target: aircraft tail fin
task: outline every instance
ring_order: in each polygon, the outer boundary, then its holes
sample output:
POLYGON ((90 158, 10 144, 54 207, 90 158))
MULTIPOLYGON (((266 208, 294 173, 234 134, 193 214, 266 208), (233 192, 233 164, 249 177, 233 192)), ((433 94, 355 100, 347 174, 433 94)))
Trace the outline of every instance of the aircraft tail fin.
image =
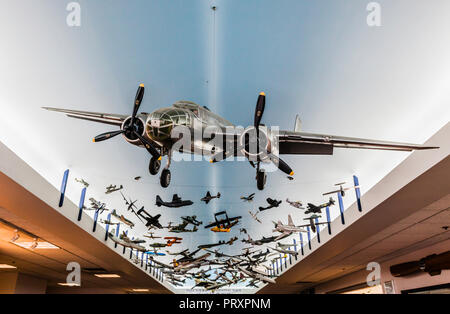
POLYGON ((219 191, 217 194, 217 198, 220 198, 221 195, 219 191))
POLYGON ((156 202, 155 204, 159 207, 161 206, 163 202, 160 196, 158 194, 156 197, 156 202))
POLYGON ((294 225, 291 215, 288 215, 288 225, 290 226, 294 226, 294 225))
POLYGON ((294 132, 300 132, 301 130, 301 123, 302 123, 300 118, 299 115, 296 115, 294 127, 294 132))

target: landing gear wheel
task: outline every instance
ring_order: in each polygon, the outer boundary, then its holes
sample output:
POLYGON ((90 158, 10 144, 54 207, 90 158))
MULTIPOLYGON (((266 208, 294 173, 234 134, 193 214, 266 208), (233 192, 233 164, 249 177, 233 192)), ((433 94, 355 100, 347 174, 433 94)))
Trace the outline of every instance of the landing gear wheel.
POLYGON ((258 190, 263 190, 265 185, 267 176, 264 170, 261 170, 257 171, 256 179, 257 181, 257 186, 258 190))
POLYGON ((152 157, 149 164, 149 171, 151 175, 154 175, 158 174, 161 165, 161 161, 153 157, 152 157))
POLYGON ((169 169, 163 169, 160 179, 160 183, 163 188, 167 188, 169 186, 171 179, 171 173, 169 169))

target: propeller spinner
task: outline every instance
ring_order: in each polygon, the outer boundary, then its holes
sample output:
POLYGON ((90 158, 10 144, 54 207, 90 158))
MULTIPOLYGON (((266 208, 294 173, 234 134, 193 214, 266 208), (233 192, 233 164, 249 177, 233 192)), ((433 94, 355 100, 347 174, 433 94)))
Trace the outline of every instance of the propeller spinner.
POLYGON ((157 149, 153 145, 150 141, 141 135, 138 131, 141 126, 137 123, 138 119, 136 119, 137 114, 144 96, 145 89, 144 84, 140 84, 137 90, 134 103, 133 110, 131 118, 129 118, 129 122, 124 124, 121 130, 117 131, 112 131, 100 134, 93 139, 93 142, 100 142, 114 137, 120 134, 124 133, 129 137, 133 137, 137 138, 151 155, 156 159, 161 160, 161 156, 157 149))

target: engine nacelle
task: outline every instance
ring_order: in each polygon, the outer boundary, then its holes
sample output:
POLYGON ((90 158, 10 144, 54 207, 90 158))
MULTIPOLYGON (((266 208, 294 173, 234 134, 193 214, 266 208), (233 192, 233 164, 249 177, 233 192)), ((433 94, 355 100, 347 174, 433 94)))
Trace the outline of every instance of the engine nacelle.
POLYGON ((239 138, 239 145, 242 154, 246 156, 250 161, 264 161, 268 158, 267 153, 272 151, 272 142, 270 138, 270 131, 264 126, 259 126, 259 137, 258 137, 256 128, 252 126, 247 128, 246 128, 239 138))
MULTIPOLYGON (((132 131, 133 130, 128 130, 127 129, 131 122, 131 116, 128 116, 123 122, 121 126, 121 130, 126 130, 123 134, 124 137, 126 141, 132 144, 136 144, 140 145, 141 143, 139 139, 132 131)), ((136 132, 142 136, 145 136, 145 123, 142 118, 136 116, 135 121, 135 122, 133 127, 136 132)))

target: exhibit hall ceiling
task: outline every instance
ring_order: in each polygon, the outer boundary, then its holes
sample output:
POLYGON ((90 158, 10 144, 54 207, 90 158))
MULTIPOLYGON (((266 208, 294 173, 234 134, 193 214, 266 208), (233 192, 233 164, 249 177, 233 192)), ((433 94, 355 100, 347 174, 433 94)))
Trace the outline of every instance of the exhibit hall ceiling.
MULTIPOLYGON (((58 189, 65 169, 71 169, 66 195, 77 205, 82 187, 74 178, 81 178, 89 183, 87 195, 126 215, 137 225, 128 234, 139 238, 148 230, 135 216, 131 216, 120 193, 104 194, 108 185, 123 185, 122 193, 152 214, 161 214, 160 222, 164 225, 181 223, 180 216, 196 216, 203 224, 196 233, 182 233, 183 242, 167 249, 173 252, 238 236, 235 245, 219 247, 223 253, 232 254, 246 245, 240 241, 248 236, 238 230, 244 227, 253 239, 272 235, 273 221, 282 220, 285 224, 289 213, 297 225, 307 217, 304 212, 288 205, 285 199, 319 204, 329 199, 321 194, 330 191, 339 182, 353 183, 352 175, 358 176, 363 194, 408 156, 408 152, 338 149, 330 156, 287 155, 283 158, 295 172, 293 181, 280 171, 269 172, 264 192, 256 190, 255 171, 246 161, 209 163, 207 159, 171 162, 172 182, 168 188, 161 188, 158 176, 151 176, 148 171, 150 156, 144 149, 129 144, 120 136, 98 144, 91 141, 96 135, 120 128, 76 119, 41 109, 49 107, 131 115, 137 87, 145 83, 145 92, 140 111, 149 113, 181 100, 192 101, 243 127, 253 125, 256 100, 261 91, 266 94, 266 106, 262 123, 293 131, 296 114, 301 118, 301 130, 307 132, 422 144, 450 120, 450 42, 445 40, 450 24, 450 2, 433 0, 433 6, 424 1, 378 1, 382 6, 381 27, 371 27, 367 22, 367 1, 321 1, 217 0, 127 1, 111 0, 107 2, 80 0, 81 24, 75 27, 67 25, 67 1, 28 1, 0 2, 0 35, 3 47, 0 51, 0 140, 58 189), (219 234, 202 227, 214 219, 214 213, 225 210, 231 216, 242 216, 240 224, 229 233, 219 234), (176 208, 156 207, 155 200, 157 195, 167 202, 174 194, 195 203, 191 206, 176 208), (267 197, 283 201, 280 207, 258 214, 263 223, 257 222, 248 212, 267 205, 267 197), (222 196, 206 204, 200 200, 208 191, 222 196), (243 202, 239 197, 256 193, 253 203, 243 202)), ((346 208, 354 202, 354 196, 343 199, 346 208)), ((159 236, 169 235, 166 231, 154 232, 159 236)), ((161 260, 170 262, 173 256, 164 256, 161 260)), ((336 207, 332 212, 332 219, 338 215, 336 207)))

